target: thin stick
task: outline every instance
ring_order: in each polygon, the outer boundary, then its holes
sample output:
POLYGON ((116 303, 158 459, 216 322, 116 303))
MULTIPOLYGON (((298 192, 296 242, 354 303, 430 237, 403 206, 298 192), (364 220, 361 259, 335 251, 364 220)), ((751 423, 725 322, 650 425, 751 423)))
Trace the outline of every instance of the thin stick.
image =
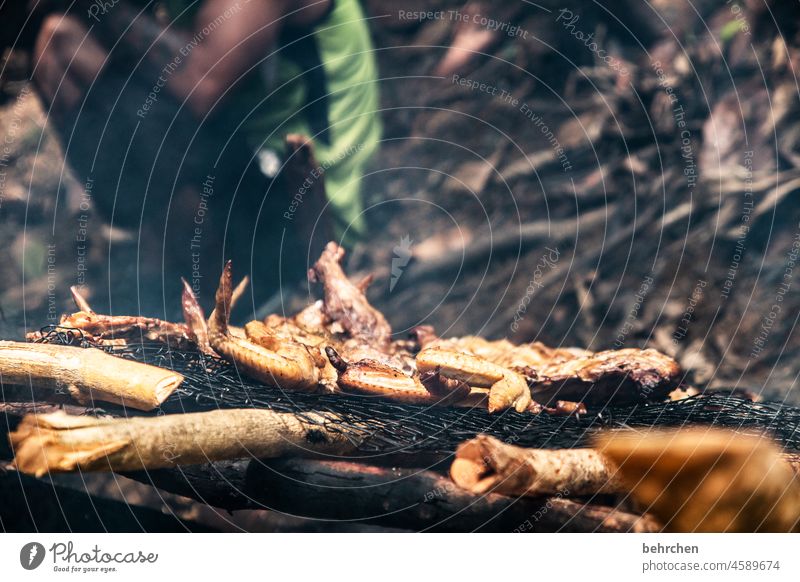
POLYGON ((79 290, 79 286, 71 286, 70 291, 74 302, 78 310, 88 314, 93 314, 94 312, 88 303, 88 302, 82 295, 79 290))
POLYGON ((9 438, 15 451, 15 465, 21 472, 41 476, 49 472, 88 471, 129 471, 170 467, 246 457, 269 458, 287 454, 306 455, 319 453, 338 454, 352 450, 354 445, 341 434, 323 428, 324 417, 310 413, 302 420, 294 415, 259 409, 233 409, 145 418, 109 419, 70 416, 62 413, 26 416, 9 438))
POLYGON ((89 405, 98 400, 122 405, 141 410, 151 410, 159 406, 183 381, 183 376, 172 371, 142 363, 109 355, 99 350, 49 344, 40 344, 0 341, 0 381, 10 384, 25 385, 67 393, 80 403, 89 405))
POLYGON ((615 469, 600 455, 592 449, 569 449, 559 450, 529 449, 513 446, 486 435, 479 436, 460 445, 457 450, 455 459, 451 467, 451 477, 456 484, 476 494, 492 492, 515 496, 531 496, 550 495, 573 496, 591 495, 599 493, 614 493, 623 491, 621 485, 614 477, 615 469))
POLYGON ((231 311, 246 291, 249 283, 249 276, 245 276, 237 285, 234 289, 232 293, 231 302, 231 311))

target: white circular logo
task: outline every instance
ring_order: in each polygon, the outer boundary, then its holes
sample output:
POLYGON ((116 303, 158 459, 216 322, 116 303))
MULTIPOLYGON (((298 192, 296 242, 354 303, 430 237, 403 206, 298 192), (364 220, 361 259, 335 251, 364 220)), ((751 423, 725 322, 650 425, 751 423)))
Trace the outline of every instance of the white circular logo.
POLYGON ((37 542, 30 542, 23 546, 20 552, 20 562, 23 568, 27 570, 33 570, 40 566, 44 559, 46 554, 44 546, 37 542))

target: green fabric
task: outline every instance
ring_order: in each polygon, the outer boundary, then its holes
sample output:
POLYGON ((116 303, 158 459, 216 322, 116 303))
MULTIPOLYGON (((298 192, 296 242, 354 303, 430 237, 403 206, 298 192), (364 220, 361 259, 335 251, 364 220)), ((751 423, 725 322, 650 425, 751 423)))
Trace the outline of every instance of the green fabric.
MULTIPOLYGON (((381 131, 378 108, 377 68, 367 22, 358 0, 334 0, 334 6, 329 15, 313 31, 327 82, 329 133, 329 144, 314 138, 317 161, 325 168, 326 193, 340 220, 350 230, 348 238, 363 233, 365 225, 362 213, 363 205, 360 194, 360 184, 364 166, 377 149, 381 131)), ((280 152, 284 151, 283 138, 290 133, 299 133, 315 138, 304 112, 307 102, 307 78, 300 66, 287 56, 292 49, 291 44, 278 50, 274 85, 267 89, 262 76, 256 71, 237 88, 230 104, 238 112, 250 112, 242 128, 248 141, 253 148, 268 147, 280 152)), ((179 27, 192 22, 200 2, 189 0, 168 0, 164 5, 179 27)))

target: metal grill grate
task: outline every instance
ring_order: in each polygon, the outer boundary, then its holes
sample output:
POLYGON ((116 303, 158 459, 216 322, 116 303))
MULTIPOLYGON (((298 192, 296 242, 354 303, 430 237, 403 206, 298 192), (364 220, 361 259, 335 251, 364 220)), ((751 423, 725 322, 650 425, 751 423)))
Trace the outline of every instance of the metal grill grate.
MULTIPOLYGON (((110 353, 172 370, 183 375, 186 381, 163 404, 157 414, 170 414, 236 408, 262 408, 295 414, 312 424, 324 423, 326 428, 350 436, 363 454, 414 453, 451 453, 459 443, 480 433, 489 434, 516 445, 543 448, 565 448, 586 445, 595 431, 612 428, 643 429, 695 425, 724 427, 751 434, 769 435, 788 451, 800 451, 800 409, 775 402, 756 403, 737 395, 718 392, 695 396, 680 401, 593 410, 580 418, 516 413, 512 411, 490 415, 485 409, 416 406, 396 403, 375 397, 350 395, 320 395, 288 392, 252 381, 240 376, 234 365, 220 359, 206 356, 196 351, 182 351, 160 344, 130 344, 106 349, 110 353)), ((80 331, 53 327, 43 329, 46 335, 44 341, 88 347, 80 331)))
POLYGON ((631 428, 644 430, 655 427, 677 427, 696 424, 731 428, 742 432, 770 435, 788 450, 800 450, 800 409, 773 402, 756 403, 736 395, 719 393, 695 396, 680 401, 602 409, 578 418, 523 414, 512 412, 490 415, 483 409, 415 406, 395 403, 374 397, 293 393, 262 385, 242 377, 231 363, 195 352, 179 351, 160 345, 130 345, 123 348, 111 348, 111 353, 173 370, 185 376, 184 384, 162 405, 161 414, 205 411, 221 408, 263 408, 305 416, 309 422, 320 423, 306 415, 312 412, 323 417, 326 428, 352 436, 363 453, 423 452, 450 453, 460 442, 484 432, 516 445, 546 448, 561 448, 585 445, 596 430, 612 428, 631 428))

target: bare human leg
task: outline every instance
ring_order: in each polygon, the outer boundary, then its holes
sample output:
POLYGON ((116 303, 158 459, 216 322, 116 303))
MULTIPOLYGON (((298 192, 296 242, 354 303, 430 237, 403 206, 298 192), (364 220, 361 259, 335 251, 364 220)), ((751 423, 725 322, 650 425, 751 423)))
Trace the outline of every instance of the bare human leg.
POLYGON ((62 116, 77 106, 102 70, 107 58, 107 52, 91 35, 89 29, 76 17, 64 14, 51 14, 45 18, 34 47, 33 78, 40 95, 50 107, 52 114, 62 116))

